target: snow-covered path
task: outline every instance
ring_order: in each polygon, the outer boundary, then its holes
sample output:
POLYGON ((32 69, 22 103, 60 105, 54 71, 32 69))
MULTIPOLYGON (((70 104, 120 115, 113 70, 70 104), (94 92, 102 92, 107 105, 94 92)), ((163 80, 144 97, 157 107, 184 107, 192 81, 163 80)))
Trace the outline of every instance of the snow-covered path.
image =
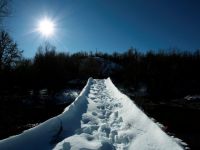
POLYGON ((19 135, 0 141, 0 149, 60 149, 71 150, 84 149, 95 149, 110 150, 114 149, 121 150, 127 149, 134 150, 178 150, 182 149, 173 138, 170 137, 165 133, 151 120, 125 95, 118 91, 110 79, 99 80, 90 78, 87 84, 77 99, 69 106, 65 110, 62 114, 51 119, 34 128, 27 131, 19 135))

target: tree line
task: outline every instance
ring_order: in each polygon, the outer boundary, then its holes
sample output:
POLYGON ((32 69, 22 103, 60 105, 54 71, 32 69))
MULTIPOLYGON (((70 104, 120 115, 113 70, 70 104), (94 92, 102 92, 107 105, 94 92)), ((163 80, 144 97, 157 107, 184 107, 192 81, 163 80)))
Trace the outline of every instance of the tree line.
POLYGON ((145 53, 140 52, 136 49, 132 48, 122 53, 115 52, 111 54, 100 52, 85 52, 83 51, 75 53, 71 53, 57 52, 56 48, 48 43, 46 43, 39 47, 35 55, 32 59, 27 59, 22 56, 23 51, 19 50, 16 42, 14 42, 7 32, 1 30, 0 35, 0 87, 1 91, 10 91, 8 92, 24 89, 39 89, 46 88, 53 91, 69 85, 70 81, 77 81, 75 86, 83 86, 89 77, 100 78, 105 78, 109 76, 113 79, 115 83, 126 88, 132 88, 137 90, 144 86, 147 88, 147 92, 150 97, 157 98, 167 98, 183 96, 189 94, 196 94, 200 93, 200 73, 199 69, 200 63, 200 50, 196 50, 195 52, 184 52, 176 49, 155 51, 149 51, 145 53), (103 61, 110 62, 117 64, 120 68, 106 74, 102 73, 100 68, 102 65, 98 62, 96 58, 101 58, 103 61))

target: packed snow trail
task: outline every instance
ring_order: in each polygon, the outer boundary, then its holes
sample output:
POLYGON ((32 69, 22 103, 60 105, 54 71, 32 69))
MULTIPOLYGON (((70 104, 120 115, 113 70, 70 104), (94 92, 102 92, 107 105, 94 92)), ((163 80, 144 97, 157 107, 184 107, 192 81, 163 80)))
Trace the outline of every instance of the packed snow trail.
POLYGON ((90 150, 97 150, 95 149, 104 150, 144 150, 181 150, 182 148, 176 141, 165 133, 151 120, 125 95, 118 91, 110 79, 99 80, 90 78, 87 84, 77 99, 71 105, 67 107, 63 113, 49 120, 34 128, 30 129, 19 135, 0 141, 0 149, 39 149, 70 150, 68 149, 75 150, 79 149, 90 150))

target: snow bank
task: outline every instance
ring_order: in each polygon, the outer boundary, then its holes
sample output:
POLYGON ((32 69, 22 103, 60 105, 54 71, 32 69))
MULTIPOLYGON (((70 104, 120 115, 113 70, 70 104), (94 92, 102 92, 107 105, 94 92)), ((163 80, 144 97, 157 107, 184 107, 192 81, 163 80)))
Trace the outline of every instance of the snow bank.
POLYGON ((65 149, 63 150, 92 149, 107 150, 116 149, 120 150, 124 149, 148 150, 181 150, 182 148, 177 143, 175 139, 170 137, 165 133, 135 105, 127 96, 123 94, 115 87, 110 78, 102 80, 94 79, 90 78, 80 94, 72 104, 65 109, 63 113, 43 123, 36 127, 26 131, 19 135, 0 141, 0 149, 35 149, 39 150, 50 149, 58 150, 65 149))
POLYGON ((31 150, 40 149, 51 149, 51 145, 49 144, 54 135, 58 132, 60 124, 60 122, 57 118, 53 118, 33 128, 23 132, 22 134, 15 136, 10 137, 6 139, 0 141, 0 149, 3 150, 20 150, 27 149, 31 150))
POLYGON ((88 93, 90 85, 92 81, 92 78, 89 78, 87 83, 80 94, 72 104, 65 109, 64 113, 60 115, 50 119, 39 125, 35 127, 25 131, 19 135, 9 137, 9 138, 2 140, 0 140, 0 150, 27 150, 38 150, 53 149, 54 146, 58 139, 57 139, 59 135, 62 130, 63 122, 66 124, 65 128, 69 127, 68 131, 73 129, 76 125, 77 124, 71 124, 71 119, 79 119, 74 115, 78 115, 78 112, 81 111, 80 107, 81 109, 82 100, 84 104, 84 102, 83 97, 88 93), (77 109, 73 107, 77 104, 77 109), (62 120, 65 118, 67 119, 64 121, 62 120))
POLYGON ((110 79, 109 77, 106 81, 106 86, 114 96, 118 97, 118 98, 125 109, 123 109, 119 112, 123 118, 124 123, 125 121, 124 127, 125 128, 120 131, 119 130, 120 135, 128 135, 129 140, 130 138, 132 139, 130 145, 129 149, 150 150, 148 149, 158 150, 156 149, 163 150, 169 150, 167 149, 173 150, 177 150, 184 149, 176 143, 176 140, 170 137, 163 131, 159 128, 159 126, 154 123, 151 119, 146 116, 144 112, 143 112, 125 95, 120 92, 114 85, 110 79))

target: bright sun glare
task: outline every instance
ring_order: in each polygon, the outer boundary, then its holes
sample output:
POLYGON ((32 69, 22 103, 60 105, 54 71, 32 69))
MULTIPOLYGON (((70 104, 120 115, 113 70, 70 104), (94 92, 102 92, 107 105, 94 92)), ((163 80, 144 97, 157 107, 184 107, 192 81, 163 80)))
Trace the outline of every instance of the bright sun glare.
POLYGON ((38 24, 38 31, 45 37, 49 37, 53 35, 55 29, 55 25, 53 21, 47 18, 45 18, 41 20, 38 24))

